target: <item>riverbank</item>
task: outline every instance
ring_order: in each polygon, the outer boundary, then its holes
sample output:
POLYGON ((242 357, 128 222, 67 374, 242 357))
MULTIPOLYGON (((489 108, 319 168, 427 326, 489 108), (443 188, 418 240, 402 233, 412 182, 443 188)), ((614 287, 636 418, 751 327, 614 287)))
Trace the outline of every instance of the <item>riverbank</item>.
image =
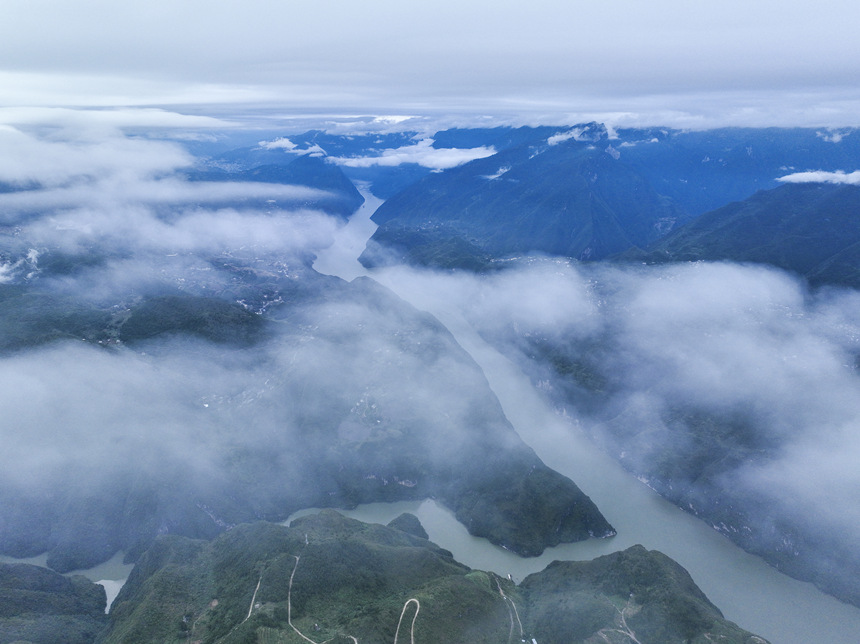
POLYGON ((746 553, 702 521, 672 505, 626 471, 616 461, 595 447, 572 419, 557 414, 518 367, 483 340, 446 296, 443 284, 435 274, 398 267, 366 272, 355 259, 356 238, 373 230, 371 202, 345 226, 332 247, 321 253, 315 267, 320 272, 350 267, 338 276, 348 279, 368 274, 417 308, 429 312, 442 322, 483 370, 506 415, 525 443, 551 468, 572 479, 593 500, 618 532, 617 537, 560 546, 535 559, 523 559, 470 535, 442 508, 429 502, 400 506, 386 513, 382 504, 366 505, 347 515, 361 520, 385 523, 405 510, 418 515, 432 539, 470 567, 521 577, 544 568, 553 559, 587 560, 637 544, 663 552, 685 567, 708 597, 719 606, 727 618, 777 644, 807 644, 813 641, 856 644, 860 627, 860 610, 825 594, 812 585, 785 576, 758 557, 746 553))

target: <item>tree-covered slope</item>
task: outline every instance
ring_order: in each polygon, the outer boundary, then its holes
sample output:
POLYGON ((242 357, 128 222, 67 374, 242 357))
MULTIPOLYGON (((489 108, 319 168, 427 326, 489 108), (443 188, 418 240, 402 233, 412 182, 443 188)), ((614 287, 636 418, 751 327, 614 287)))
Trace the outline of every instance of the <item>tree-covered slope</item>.
MULTIPOLYGON (((79 446, 44 471, 56 491, 46 495, 26 477, 0 476, 4 502, 0 510, 0 550, 19 557, 49 551, 48 564, 61 572, 91 566, 124 549, 133 560, 161 532, 208 538, 235 524, 259 518, 282 519, 299 508, 314 506, 353 506, 359 503, 437 497, 471 532, 525 555, 536 555, 549 545, 615 534, 593 503, 568 479, 547 468, 515 433, 478 367, 437 320, 417 311, 367 277, 348 283, 304 269, 291 277, 237 266, 235 261, 221 267, 229 287, 221 297, 195 295, 198 286, 186 280, 183 291, 145 298, 129 306, 93 308, 89 318, 65 301, 35 296, 25 288, 10 285, 6 323, 11 327, 35 300, 58 314, 36 316, 52 333, 36 327, 19 340, 12 358, 27 370, 33 356, 45 365, 72 363, 77 376, 56 385, 60 390, 92 387, 106 373, 118 372, 109 386, 115 401, 64 403, 70 410, 60 422, 36 424, 41 445, 70 442, 79 446), (221 299, 231 294, 260 314, 221 299)), ((42 406, 28 415, 38 419, 51 408, 42 406)))
POLYGON ((638 173, 622 161, 601 127, 594 125, 580 136, 550 143, 544 138, 503 150, 496 154, 447 171, 430 175, 386 201, 372 217, 381 227, 371 240, 362 260, 367 264, 386 263, 385 246, 400 251, 411 243, 413 231, 428 231, 437 239, 451 238, 463 240, 494 256, 538 252, 588 259, 597 259, 655 239, 685 216, 671 201, 656 193, 638 173))
POLYGON ((48 569, 26 564, 0 564, 0 643, 7 644, 14 642, 37 644, 53 644, 60 642, 71 644, 92 644, 108 624, 105 613, 106 599, 104 588, 80 576, 65 577, 48 569))
POLYGON ((856 260, 857 246, 860 241, 860 186, 805 183, 801 184, 787 184, 772 190, 760 192, 747 199, 705 214, 672 232, 648 248, 646 259, 652 261, 678 261, 721 260, 769 264, 804 276, 812 283, 860 287, 856 260))
POLYGON ((774 189, 779 186, 778 178, 794 172, 814 170, 851 172, 857 168, 857 160, 860 155, 860 130, 849 128, 832 131, 809 128, 726 128, 698 131, 683 131, 660 128, 644 129, 618 129, 617 134, 622 158, 646 179, 656 191, 671 198, 689 213, 696 216, 748 198, 758 191, 774 189))
POLYGON ((528 576, 519 586, 527 606, 524 622, 526 629, 537 641, 549 644, 606 642, 619 644, 629 642, 672 644, 706 644, 717 641, 750 644, 764 644, 765 640, 747 632, 725 619, 719 609, 708 600, 683 567, 658 551, 649 551, 638 545, 588 562, 556 561, 540 572, 528 576))
POLYGON ((233 181, 269 183, 302 186, 322 191, 326 193, 307 198, 299 204, 345 218, 351 215, 365 200, 337 164, 327 163, 323 155, 305 154, 300 156, 284 159, 279 159, 279 163, 266 163, 248 168, 230 169, 219 168, 201 169, 188 173, 188 178, 197 181, 233 181))
POLYGON ((649 552, 639 546, 589 562, 554 562, 545 571, 530 576, 519 586, 494 574, 470 569, 454 560, 450 553, 410 531, 347 519, 331 511, 295 520, 289 528, 263 523, 242 525, 210 542, 163 537, 143 556, 110 611, 111 630, 105 642, 284 642, 401 642, 493 643, 536 639, 541 642, 629 641, 631 636, 643 644, 703 643, 713 641, 749 644, 764 642, 723 619, 682 568, 658 552, 649 552))

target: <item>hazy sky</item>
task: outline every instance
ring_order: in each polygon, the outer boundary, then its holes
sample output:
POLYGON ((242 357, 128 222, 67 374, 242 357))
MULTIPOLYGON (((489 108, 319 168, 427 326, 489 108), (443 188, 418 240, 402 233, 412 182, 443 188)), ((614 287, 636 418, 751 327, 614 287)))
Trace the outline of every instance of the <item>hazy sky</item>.
POLYGON ((387 113, 523 114, 532 120, 587 117, 611 111, 620 123, 659 122, 691 126, 728 123, 751 124, 856 125, 860 120, 860 89, 858 85, 860 4, 846 0, 796 1, 603 0, 598 2, 449 0, 430 2, 324 0, 280 2, 257 0, 152 0, 130 3, 102 0, 0 0, 0 103, 4 106, 48 106, 233 105, 222 114, 254 104, 291 110, 335 110, 387 113))

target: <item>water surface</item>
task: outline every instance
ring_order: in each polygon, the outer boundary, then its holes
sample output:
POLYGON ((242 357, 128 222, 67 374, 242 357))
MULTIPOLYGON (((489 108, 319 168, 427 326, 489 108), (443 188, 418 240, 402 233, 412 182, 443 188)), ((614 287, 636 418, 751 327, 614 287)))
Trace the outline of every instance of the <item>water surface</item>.
POLYGON ((548 466, 572 479, 594 502, 619 533, 616 537, 563 545, 546 551, 541 557, 526 559, 468 534, 449 511, 432 501, 365 505, 343 514, 365 521, 386 523, 406 510, 418 516, 432 540, 453 553, 456 559, 473 568, 491 570, 502 575, 511 574, 516 581, 557 559, 587 560, 637 544, 663 552, 684 566, 707 596, 730 620, 776 644, 809 644, 817 641, 832 644, 860 644, 860 610, 819 591, 812 585, 787 577, 755 556, 745 552, 701 520, 680 510, 647 487, 589 441, 574 420, 558 414, 518 367, 482 339, 439 289, 439 283, 431 279, 416 279, 407 271, 396 268, 367 272, 355 260, 358 237, 372 234, 375 225, 369 220, 375 202, 371 202, 342 229, 341 238, 321 255, 314 267, 322 273, 326 267, 347 280, 367 273, 419 309, 433 313, 451 332, 458 342, 478 363, 516 431, 548 466))

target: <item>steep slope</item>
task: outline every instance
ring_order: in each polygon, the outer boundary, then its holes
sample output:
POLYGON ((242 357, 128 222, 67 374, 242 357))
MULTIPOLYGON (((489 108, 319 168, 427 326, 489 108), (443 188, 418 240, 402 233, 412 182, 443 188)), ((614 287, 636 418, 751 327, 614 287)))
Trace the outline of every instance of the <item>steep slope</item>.
MULTIPOLYGON (((198 170, 187 174, 189 180, 200 181, 234 181, 272 183, 303 186, 323 191, 329 194, 306 200, 302 205, 346 218, 360 206, 364 200, 354 185, 337 165, 327 163, 323 155, 305 154, 279 162, 259 165, 248 168, 226 170, 222 169, 198 170)), ((290 206, 295 207, 295 202, 291 202, 290 206)))
POLYGON ((588 562, 555 561, 542 571, 528 576, 519 586, 528 608, 523 619, 526 629, 537 641, 552 644, 591 642, 652 642, 664 644, 705 644, 713 642, 742 642, 746 644, 765 644, 764 640, 725 620, 720 610, 708 600, 683 567, 658 551, 648 551, 641 544, 588 562))
MULTIPOLYGON (((136 373, 142 379, 125 394, 121 374, 110 383, 122 411, 106 403, 93 410, 70 403, 61 424, 25 425, 46 443, 71 441, 81 449, 60 457, 43 473, 59 491, 46 496, 26 478, 0 475, 0 551, 20 557, 48 551, 48 564, 61 572, 91 566, 124 549, 133 559, 162 532, 209 538, 238 523, 258 518, 281 519, 300 508, 436 497, 473 533, 525 555, 536 555, 549 545, 615 534, 593 503, 568 479, 547 468, 514 432, 479 368, 434 318, 416 311, 367 277, 351 283, 294 268, 291 277, 231 263, 223 267, 230 295, 261 311, 258 316, 224 300, 197 296, 195 283, 185 281, 186 291, 147 299, 120 312, 116 342, 81 343, 81 316, 57 317, 55 335, 32 335, 11 359, 28 366, 32 357, 51 365, 72 355, 78 379, 85 383, 99 382, 99 371, 136 373), (155 383, 176 377, 174 386, 164 391, 155 383), (51 341, 39 349, 31 344, 51 341)), ((107 335, 106 321, 97 316, 91 327, 107 335)), ((6 303, 29 302, 26 291, 6 303)))
POLYGON ((806 277, 813 284, 833 284, 858 288, 860 284, 856 261, 860 239, 860 186, 805 183, 784 185, 776 189, 760 192, 744 201, 735 203, 705 214, 672 232, 648 248, 645 260, 658 262, 675 261, 722 260, 770 264, 806 277))
POLYGON ((495 256, 539 252, 585 259, 598 259, 636 245, 644 245, 655 239, 683 217, 681 210, 652 190, 649 184, 629 166, 622 162, 601 126, 593 125, 588 130, 573 137, 550 144, 544 139, 506 149, 493 156, 473 161, 463 166, 429 176, 386 201, 372 217, 380 226, 361 259, 368 265, 386 263, 386 249, 401 254, 408 249, 416 231, 432 236, 433 240, 458 239, 472 244, 481 251, 495 256))
MULTIPOLYGON (((590 436, 625 467, 667 499, 790 576, 807 581, 846 602, 860 606, 860 564, 851 514, 858 489, 852 475, 831 464, 850 461, 860 414, 855 290, 812 293, 798 280, 778 271, 726 263, 659 266, 578 265, 574 273, 559 260, 545 260, 530 279, 506 278, 506 272, 480 277, 488 301, 525 302, 523 309, 537 313, 500 322, 494 303, 474 316, 484 337, 522 366, 532 379, 558 406, 579 419, 590 436), (575 304, 546 324, 540 315, 566 299, 575 304), (532 294, 551 293, 551 301, 532 294)), ((857 251, 856 243, 838 257, 857 251)))
POLYGON ((27 642, 34 644, 53 644, 60 641, 70 644, 92 644, 108 622, 105 613, 106 599, 104 588, 80 576, 66 577, 41 567, 25 564, 0 564, 0 643, 27 642))
POLYGON ((658 552, 649 552, 640 546, 587 563, 554 562, 544 572, 529 576, 518 589, 510 580, 458 564, 449 553, 423 538, 389 525, 365 524, 329 511, 294 521, 289 528, 261 523, 240 526, 210 543, 168 537, 159 539, 140 561, 110 611, 111 631, 106 641, 176 642, 188 639, 203 642, 401 642, 492 643, 537 639, 542 642, 629 641, 630 634, 643 644, 720 641, 729 644, 765 642, 726 621, 679 566, 658 552))
POLYGON ((779 187, 777 178, 793 172, 810 170, 849 171, 855 169, 860 152, 860 131, 851 128, 832 131, 807 128, 727 128, 703 131, 682 131, 654 128, 649 130, 621 129, 617 132, 622 159, 648 180, 656 191, 671 198, 686 211, 695 216, 747 198, 759 191, 779 187))

